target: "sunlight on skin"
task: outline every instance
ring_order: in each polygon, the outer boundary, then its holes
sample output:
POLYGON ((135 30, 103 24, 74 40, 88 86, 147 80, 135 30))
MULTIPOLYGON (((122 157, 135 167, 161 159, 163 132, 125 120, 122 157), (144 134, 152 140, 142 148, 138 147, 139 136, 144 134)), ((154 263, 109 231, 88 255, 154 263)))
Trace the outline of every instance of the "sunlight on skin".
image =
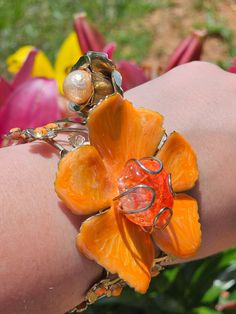
POLYGON ((192 195, 198 199, 202 221, 203 243, 197 258, 213 254, 235 245, 236 233, 236 222, 235 218, 236 202, 234 187, 236 183, 236 169, 234 160, 236 155, 236 127, 235 120, 236 108, 235 103, 236 91, 235 87, 236 81, 236 76, 224 71, 212 64, 201 62, 194 62, 177 68, 156 79, 126 93, 126 97, 130 99, 136 106, 146 106, 162 113, 165 117, 164 124, 168 133, 175 130, 181 133, 191 144, 197 155, 200 177, 199 182, 192 191, 192 195))
MULTIPOLYGON (((75 246, 75 240, 82 218, 69 213, 56 197, 53 186, 58 160, 57 153, 47 145, 34 143, 0 150, 1 174, 4 179, 0 183, 0 191, 2 207, 2 218, 0 222, 1 235, 0 244, 2 248, 0 280, 0 313, 42 313, 42 307, 45 313, 55 314, 62 313, 80 302, 83 294, 90 285, 101 273, 101 268, 80 255, 75 246)), ((156 110, 165 116, 165 126, 168 132, 175 130, 180 132, 191 144, 197 153, 200 172, 200 181, 192 193, 198 198, 202 220, 203 242, 198 258, 218 252, 235 244, 236 230, 235 210, 236 206, 235 192, 236 178, 235 155, 236 157, 235 116, 236 76, 227 73, 210 64, 200 63, 193 63, 175 69, 157 79, 130 91, 124 95, 136 105, 156 110)))

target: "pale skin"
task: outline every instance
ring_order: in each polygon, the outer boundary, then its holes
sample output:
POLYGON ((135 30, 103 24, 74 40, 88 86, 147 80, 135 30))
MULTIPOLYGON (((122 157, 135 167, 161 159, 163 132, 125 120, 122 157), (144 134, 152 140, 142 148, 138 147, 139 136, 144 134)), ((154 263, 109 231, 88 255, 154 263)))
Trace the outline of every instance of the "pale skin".
MULTIPOLYGON (((0 224, 1 235, 0 240, 0 313, 35 313, 58 314, 66 311, 82 301, 84 293, 93 282, 101 276, 102 268, 95 263, 82 256, 75 247, 75 238, 83 218, 70 213, 55 195, 53 184, 57 167, 58 157, 57 152, 46 144, 35 143, 0 149, 1 172, 0 191, 1 217, 0 224)), ((158 111, 166 117, 164 125, 168 132, 175 130, 180 132, 192 145, 197 154, 200 173, 199 183, 191 192, 199 201, 202 228, 202 246, 196 258, 200 258, 217 253, 236 244, 236 195, 235 191, 236 183, 236 76, 223 71, 211 64, 195 62, 187 65, 181 66, 150 82, 127 92, 125 96, 137 106, 141 106, 158 111)))

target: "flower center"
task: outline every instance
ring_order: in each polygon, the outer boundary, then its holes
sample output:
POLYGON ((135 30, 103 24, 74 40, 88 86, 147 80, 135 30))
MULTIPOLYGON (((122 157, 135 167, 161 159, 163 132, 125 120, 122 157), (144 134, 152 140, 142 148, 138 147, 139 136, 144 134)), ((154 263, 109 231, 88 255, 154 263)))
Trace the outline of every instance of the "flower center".
POLYGON ((170 183, 170 176, 163 167, 162 161, 153 157, 148 157, 138 160, 132 159, 127 162, 118 180, 118 184, 120 195, 115 199, 119 199, 120 204, 119 205, 120 210, 130 221, 143 227, 153 227, 161 229, 165 227, 169 222, 172 215, 173 199, 173 194, 170 183))

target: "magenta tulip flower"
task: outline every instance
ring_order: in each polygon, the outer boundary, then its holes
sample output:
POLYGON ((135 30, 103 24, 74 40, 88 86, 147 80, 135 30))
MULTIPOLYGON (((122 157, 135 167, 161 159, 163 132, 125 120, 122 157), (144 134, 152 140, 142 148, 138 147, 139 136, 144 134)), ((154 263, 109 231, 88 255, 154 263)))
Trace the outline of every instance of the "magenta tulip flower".
POLYGON ((194 31, 186 38, 179 44, 171 56, 165 69, 164 72, 166 72, 179 65, 189 62, 197 60, 200 60, 204 39, 206 38, 207 32, 204 30, 198 30, 194 31))
POLYGON ((31 73, 37 51, 35 48, 29 54, 24 64, 11 83, 7 82, 4 78, 0 77, 0 138, 1 136, 0 146, 2 142, 2 136, 10 130, 11 128, 18 127, 22 129, 33 127, 32 128, 46 124, 51 121, 57 120, 62 116, 58 104, 58 93, 56 81, 52 79, 47 79, 38 77, 32 78, 31 73))
POLYGON ((236 58, 235 56, 232 60, 232 63, 228 69, 228 71, 232 73, 236 73, 236 58))
MULTIPOLYGON (((103 36, 98 32, 96 28, 87 21, 86 13, 82 13, 75 16, 74 22, 74 26, 78 39, 80 47, 83 53, 87 53, 89 51, 106 52, 111 60, 114 51, 116 47, 116 43, 110 43, 106 44, 103 36)), ((122 88, 125 90, 130 89, 148 81, 148 79, 145 74, 142 68, 136 64, 125 60, 122 60, 116 63, 118 71, 120 71, 122 75, 122 88)))

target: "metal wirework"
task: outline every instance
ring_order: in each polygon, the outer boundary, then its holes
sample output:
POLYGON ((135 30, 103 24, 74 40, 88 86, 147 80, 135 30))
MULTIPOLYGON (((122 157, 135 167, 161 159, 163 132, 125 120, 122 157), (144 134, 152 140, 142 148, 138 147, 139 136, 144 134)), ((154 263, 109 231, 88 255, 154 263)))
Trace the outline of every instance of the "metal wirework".
POLYGON ((161 160, 155 157, 151 156, 152 157, 145 157, 139 160, 135 159, 130 159, 130 161, 132 161, 138 164, 138 166, 144 170, 146 172, 150 174, 154 174, 152 175, 159 174, 163 169, 163 164, 161 160), (140 162, 144 160, 150 160, 155 161, 159 163, 159 169, 157 170, 153 170, 149 169, 145 166, 142 164, 144 163, 140 162))
POLYGON ((171 176, 170 172, 168 175, 168 183, 170 191, 173 196, 175 196, 175 192, 173 190, 171 176))
POLYGON ((84 128, 75 128, 71 127, 73 128, 65 127, 61 127, 55 130, 58 132, 58 131, 63 132, 79 132, 79 131, 84 133, 88 133, 88 130, 84 128))
POLYGON ((154 228, 162 230, 165 229, 168 224, 169 224, 172 217, 173 213, 172 209, 168 207, 165 207, 161 209, 155 217, 153 221, 153 226, 154 228), (166 222, 162 227, 161 225, 161 229, 159 226, 158 228, 157 222, 160 217, 165 211, 169 211, 170 215, 168 218, 166 222))
POLYGON ((152 193, 152 197, 149 204, 146 207, 129 211, 122 210, 123 213, 128 214, 135 214, 146 211, 152 207, 155 201, 156 197, 156 193, 154 189, 155 188, 153 188, 149 186, 144 184, 140 184, 128 189, 124 192, 115 197, 113 200, 117 200, 139 189, 143 188, 148 190, 152 193))
POLYGON ((54 121, 54 122, 59 124, 62 123, 69 123, 82 125, 86 125, 87 121, 87 117, 81 112, 78 112, 78 116, 77 117, 73 117, 65 118, 54 121), (81 119, 79 122, 78 119, 81 119))
POLYGON ((164 145, 168 138, 168 136, 166 132, 164 132, 163 136, 157 148, 157 151, 159 151, 164 145))

